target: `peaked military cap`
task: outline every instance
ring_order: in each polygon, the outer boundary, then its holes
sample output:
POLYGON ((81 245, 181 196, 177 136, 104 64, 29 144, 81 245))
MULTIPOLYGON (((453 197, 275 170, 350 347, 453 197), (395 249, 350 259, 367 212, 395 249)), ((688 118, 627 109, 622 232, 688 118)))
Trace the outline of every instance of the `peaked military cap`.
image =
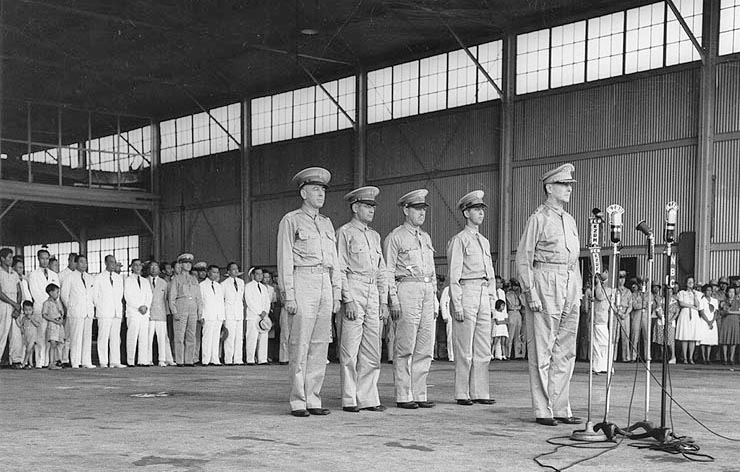
POLYGON ((194 269, 199 270, 206 270, 208 266, 206 262, 204 261, 198 261, 193 267, 194 269))
POLYGON ((729 285, 729 279, 727 276, 723 276, 719 278, 719 284, 725 284, 729 285))
POLYGON ((296 184, 300 189, 305 185, 319 185, 325 187, 327 187, 331 177, 331 173, 326 169, 319 167, 309 167, 299 172, 292 178, 292 182, 296 184))
POLYGON ((407 193, 400 197, 397 204, 402 207, 427 207, 430 205, 427 204, 425 199, 428 194, 428 189, 418 189, 407 193))
POLYGON ((578 182, 571 176, 575 169, 573 165, 568 163, 562 165, 555 169, 551 170, 547 172, 542 175, 542 180, 543 184, 558 183, 573 183, 578 182))
POLYGON ((465 195, 459 200, 457 204, 459 209, 463 211, 470 208, 477 207, 488 207, 483 200, 484 195, 484 191, 480 190, 474 190, 465 195))
POLYGON ((193 254, 188 253, 184 253, 180 255, 179 255, 177 259, 177 262, 192 262, 194 258, 193 254))
POLYGON ((375 206, 377 203, 375 199, 380 192, 379 188, 372 186, 366 186, 353 190, 345 195, 344 198, 350 205, 357 202, 364 203, 370 205, 375 206))

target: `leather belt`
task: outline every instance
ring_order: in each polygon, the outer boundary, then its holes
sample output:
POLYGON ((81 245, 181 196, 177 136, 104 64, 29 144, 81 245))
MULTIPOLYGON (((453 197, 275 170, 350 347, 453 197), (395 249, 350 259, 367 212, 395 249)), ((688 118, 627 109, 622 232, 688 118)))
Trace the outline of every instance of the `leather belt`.
POLYGON ((431 283, 434 281, 434 277, 430 276, 408 276, 406 277, 402 277, 397 279, 398 282, 414 282, 431 283))
POLYGON ((488 279, 484 278, 472 278, 468 279, 460 279, 459 283, 461 284, 459 285, 468 285, 466 284, 484 286, 486 287, 490 284, 489 283, 488 279))
POLYGON ((538 268, 547 270, 564 271, 576 271, 576 264, 560 263, 549 263, 537 261, 534 261, 534 268, 538 268))
POLYGON ((328 267, 324 267, 324 266, 319 265, 317 266, 296 266, 294 267, 294 271, 298 272, 319 273, 328 273, 330 269, 328 267))
POLYGON ((364 276, 357 274, 352 273, 348 273, 346 278, 350 279, 369 284, 373 284, 377 282, 378 279, 377 276, 370 277, 364 276))

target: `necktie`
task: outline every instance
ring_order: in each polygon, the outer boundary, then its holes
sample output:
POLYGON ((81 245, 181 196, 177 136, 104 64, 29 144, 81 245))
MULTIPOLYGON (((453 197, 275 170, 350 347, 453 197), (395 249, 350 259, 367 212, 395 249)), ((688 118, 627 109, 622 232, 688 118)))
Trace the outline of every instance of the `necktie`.
POLYGON ((137 276, 137 283, 140 290, 141 288, 141 280, 140 276, 137 276))
POLYGON ((156 277, 153 277, 152 280, 152 287, 155 288, 156 288, 156 277))
POLYGON ((261 287, 260 285, 262 284, 258 283, 258 289, 260 293, 262 292, 261 287))
POLYGON ((113 287, 114 283, 113 282, 112 273, 109 273, 109 278, 111 287, 113 287))
POLYGON ((234 286, 236 291, 238 291, 238 285, 236 279, 234 279, 234 286))
POLYGON ((213 280, 211 283, 213 293, 215 294, 216 293, 215 290, 215 286, 213 280))
POLYGON ((86 284, 84 276, 84 273, 81 273, 81 279, 84 287, 86 288, 86 284))
POLYGON ((48 280, 48 272, 46 268, 44 268, 43 271, 46 279, 48 280))

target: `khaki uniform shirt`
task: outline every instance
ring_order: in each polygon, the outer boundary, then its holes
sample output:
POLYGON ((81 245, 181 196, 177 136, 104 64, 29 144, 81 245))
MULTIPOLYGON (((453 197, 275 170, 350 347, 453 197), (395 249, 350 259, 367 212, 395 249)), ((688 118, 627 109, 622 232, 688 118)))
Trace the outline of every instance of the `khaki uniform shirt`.
POLYGON ((388 299, 388 277, 385 263, 381 248, 381 240, 378 232, 356 220, 354 219, 337 229, 338 253, 338 264, 342 282, 342 302, 347 303, 353 301, 348 282, 348 278, 356 277, 369 280, 374 280, 378 289, 380 304, 386 304, 388 299))
POLYGON ((330 219, 320 213, 312 214, 303 207, 286 214, 280 222, 278 232, 277 253, 278 281, 283 302, 295 301, 295 290, 294 267, 317 267, 321 266, 329 270, 333 291, 334 300, 341 300, 341 277, 338 270, 335 230, 330 219))
POLYGON ((182 273, 174 276, 169 285, 169 304, 170 310, 173 316, 177 316, 178 314, 176 303, 177 300, 185 301, 186 300, 190 303, 195 304, 197 308, 197 313, 200 318, 202 310, 202 302, 200 286, 196 277, 187 273, 182 273))
POLYGON ((570 303, 577 303, 583 295, 581 289, 582 283, 578 261, 580 250, 580 245, 576 222, 572 216, 562 208, 557 208, 546 203, 539 206, 528 219, 516 253, 516 268, 522 292, 530 301, 541 301, 544 312, 553 313, 558 313, 562 311, 559 305, 562 301, 543 299, 541 292, 535 289, 534 270, 537 263, 542 263, 562 265, 568 268, 574 278, 570 283, 574 283, 577 288, 576 300, 566 300, 570 303))
POLYGON ((495 281, 495 277, 490 250, 490 242, 478 232, 466 227, 450 239, 447 246, 447 253, 451 303, 456 312, 462 313, 462 289, 460 281, 467 279, 488 279, 488 292, 490 297, 498 298, 495 281))
POLYGON ((633 295, 630 289, 622 286, 617 288, 618 295, 617 296, 617 304, 618 314, 621 320, 623 319, 632 312, 632 301, 633 295))
POLYGON ((389 274, 389 293, 392 305, 398 305, 397 288, 397 281, 407 277, 427 277, 436 283, 436 272, 434 262, 434 249, 429 234, 422 230, 414 228, 407 222, 395 229, 386 237, 384 246, 386 262, 389 274))

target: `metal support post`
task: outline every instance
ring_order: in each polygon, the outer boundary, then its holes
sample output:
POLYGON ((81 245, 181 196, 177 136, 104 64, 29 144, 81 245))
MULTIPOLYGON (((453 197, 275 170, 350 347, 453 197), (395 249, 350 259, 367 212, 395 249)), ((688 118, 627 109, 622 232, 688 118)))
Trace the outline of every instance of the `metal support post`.
MULTIPOLYGON (((153 194, 159 196, 160 194, 159 178, 161 139, 159 121, 150 120, 150 127, 151 150, 150 165, 150 187, 153 194)), ((153 202, 152 209, 153 237, 152 240, 152 251, 156 260, 160 260, 161 256, 161 218, 160 201, 153 202)))
POLYGON ((367 132, 367 71, 360 71, 356 77, 357 84, 356 88, 357 92, 356 96, 357 124, 355 133, 356 137, 355 144, 354 181, 355 187, 360 187, 365 185, 366 181, 367 132))
POLYGON ((63 185, 63 179, 62 175, 63 171, 62 156, 61 157, 62 149, 62 110, 59 106, 57 109, 58 113, 57 115, 58 133, 58 144, 56 160, 57 160, 58 178, 58 184, 59 186, 63 185))
POLYGON ((251 168, 250 164, 251 138, 251 99, 246 99, 242 101, 241 110, 242 142, 240 146, 241 192, 241 262, 243 271, 250 262, 252 257, 251 250, 251 168))
POLYGON ((513 161, 514 123, 514 100, 516 48, 516 35, 507 35, 504 39, 504 49, 503 74, 506 93, 502 95, 501 138, 501 154, 499 170, 499 202, 498 249, 498 272, 505 280, 511 276, 512 230, 513 161))

